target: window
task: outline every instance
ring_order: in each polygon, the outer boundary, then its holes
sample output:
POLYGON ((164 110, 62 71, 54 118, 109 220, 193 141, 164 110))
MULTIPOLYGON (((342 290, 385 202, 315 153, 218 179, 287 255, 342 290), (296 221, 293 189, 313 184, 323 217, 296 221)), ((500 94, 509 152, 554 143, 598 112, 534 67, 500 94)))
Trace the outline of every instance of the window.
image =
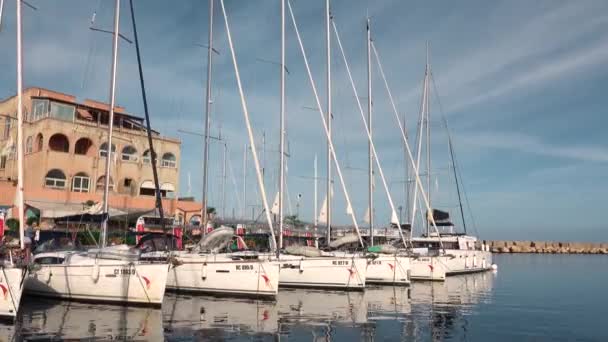
POLYGON ((140 195, 149 196, 155 196, 156 194, 154 182, 149 180, 143 181, 140 187, 140 195))
POLYGON ((51 169, 46 175, 45 180, 45 184, 47 187, 60 189, 65 188, 66 182, 66 177, 62 170, 56 169, 51 169))
POLYGON ((36 138, 36 151, 42 151, 44 142, 43 135, 40 133, 39 133, 36 138))
POLYGON ((151 155, 150 150, 146 150, 143 154, 142 158, 144 163, 147 164, 151 164, 151 155))
MULTIPOLYGON (((104 191, 105 183, 105 176, 100 176, 102 177, 99 177, 96 183, 96 189, 99 191, 104 191)), ((114 187, 113 179, 110 176, 109 181, 109 190, 112 191, 113 191, 114 187)))
POLYGON ((0 156, 0 169, 5 169, 6 165, 7 157, 5 156, 0 156))
POLYGON ((138 158, 137 154, 137 150, 133 147, 131 146, 127 146, 122 149, 122 159, 123 161, 127 161, 136 162, 138 158))
POLYGON ((32 102, 33 111, 31 117, 32 121, 36 121, 41 119, 47 116, 48 115, 49 101, 47 100, 38 99, 34 99, 32 102))
POLYGON ((85 173, 80 172, 82 173, 78 173, 73 177, 72 182, 72 191, 75 192, 89 192, 89 188, 90 180, 89 176, 85 173))
POLYGON ((131 187, 132 181, 132 179, 130 178, 125 178, 123 184, 125 185, 123 186, 127 188, 131 187))
POLYGON ((73 105, 69 105, 55 102, 51 102, 50 109, 50 117, 60 120, 73 122, 74 118, 75 107, 73 105))
POLYGON ((25 153, 28 154, 33 152, 33 138, 34 137, 31 136, 27 137, 26 142, 25 153))
POLYGON ((166 167, 175 168, 176 166, 176 157, 171 153, 166 153, 162 155, 161 167, 166 167))
POLYGON ((6 116, 5 121, 3 133, 2 138, 4 139, 8 139, 10 134, 11 122, 11 117, 6 116))
MULTIPOLYGON (((99 151, 99 156, 102 157, 107 157, 108 145, 107 143, 104 143, 100 146, 99 151)), ((113 143, 111 150, 113 156, 116 150, 116 147, 113 143)))
POLYGON ((74 153, 78 155, 87 155, 91 152, 93 143, 90 139, 86 138, 81 138, 76 141, 74 153))
POLYGON ((51 136, 49 140, 49 146, 50 150, 60 152, 68 153, 69 151, 69 142, 68 138, 64 135, 59 133, 51 136))
POLYGON ((190 218, 189 223, 190 225, 195 226, 200 226, 201 222, 201 215, 194 215, 190 218))

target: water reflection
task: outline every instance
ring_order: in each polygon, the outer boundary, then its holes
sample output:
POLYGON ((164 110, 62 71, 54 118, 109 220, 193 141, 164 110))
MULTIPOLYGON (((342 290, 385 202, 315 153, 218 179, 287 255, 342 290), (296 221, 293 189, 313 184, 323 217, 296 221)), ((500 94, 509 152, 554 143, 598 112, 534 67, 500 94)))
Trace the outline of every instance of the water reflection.
POLYGON ((0 324, 0 340, 25 339, 83 339, 96 340, 119 339, 156 341, 161 340, 239 339, 336 341, 341 340, 444 340, 453 338, 466 339, 468 320, 477 305, 490 302, 494 275, 490 273, 450 277, 444 282, 415 282, 409 287, 394 287, 386 286, 367 288, 365 292, 342 292, 299 290, 281 290, 274 302, 243 299, 218 298, 206 296, 166 294, 162 310, 76 303, 39 299, 30 299, 23 303, 20 314, 15 326, 0 324), (21 332, 19 336, 13 336, 16 330, 21 332))

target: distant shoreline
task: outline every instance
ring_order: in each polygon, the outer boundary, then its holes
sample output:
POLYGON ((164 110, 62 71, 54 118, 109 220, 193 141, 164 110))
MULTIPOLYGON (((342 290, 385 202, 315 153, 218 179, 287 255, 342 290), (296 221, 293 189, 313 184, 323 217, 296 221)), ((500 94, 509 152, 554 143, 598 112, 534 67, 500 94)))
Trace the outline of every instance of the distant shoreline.
POLYGON ((528 253, 551 254, 608 254, 608 243, 565 242, 541 241, 517 241, 495 240, 493 241, 487 241, 488 244, 492 253, 528 253))

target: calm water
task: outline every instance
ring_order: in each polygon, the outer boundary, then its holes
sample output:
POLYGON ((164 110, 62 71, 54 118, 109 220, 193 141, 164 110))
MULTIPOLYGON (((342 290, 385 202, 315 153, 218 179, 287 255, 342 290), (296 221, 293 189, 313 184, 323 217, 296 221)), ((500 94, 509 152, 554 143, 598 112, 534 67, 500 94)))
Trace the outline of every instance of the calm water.
POLYGON ((544 255, 499 255, 494 258, 499 266, 498 272, 452 277, 444 283, 413 283, 410 288, 377 287, 368 289, 363 293, 347 293, 299 290, 281 291, 276 302, 224 299, 209 297, 167 295, 162 310, 73 303, 51 300, 29 299, 24 302, 16 325, 0 325, 0 340, 60 340, 65 339, 106 340, 111 339, 152 341, 165 339, 169 341, 222 340, 357 341, 392 341, 397 340, 414 341, 608 341, 608 256, 544 255))

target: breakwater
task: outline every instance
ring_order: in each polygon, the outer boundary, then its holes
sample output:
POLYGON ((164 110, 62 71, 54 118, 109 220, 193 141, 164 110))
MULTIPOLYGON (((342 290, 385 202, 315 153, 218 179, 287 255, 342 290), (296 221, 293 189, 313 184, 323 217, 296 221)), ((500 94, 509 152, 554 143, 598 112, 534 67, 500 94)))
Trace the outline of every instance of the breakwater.
POLYGON ((536 253, 559 254, 608 254, 608 243, 565 242, 537 241, 509 241, 497 240, 495 241, 488 241, 491 252, 496 253, 536 253))

